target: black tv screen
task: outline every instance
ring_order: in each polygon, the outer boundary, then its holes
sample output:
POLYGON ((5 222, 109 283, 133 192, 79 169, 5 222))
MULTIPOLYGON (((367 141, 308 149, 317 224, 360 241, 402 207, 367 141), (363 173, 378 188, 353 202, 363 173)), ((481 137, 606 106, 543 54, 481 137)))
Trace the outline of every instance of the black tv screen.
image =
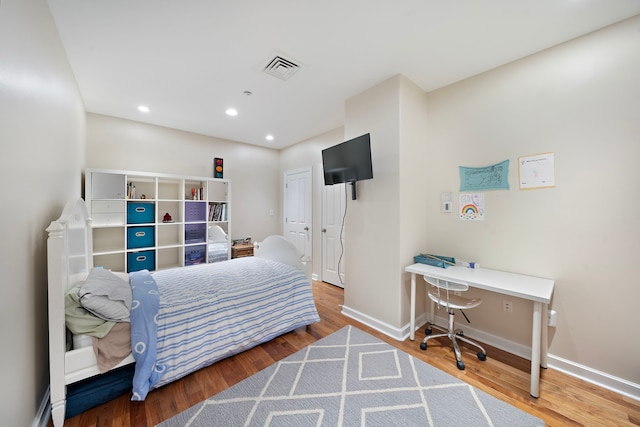
POLYGON ((370 134, 368 133, 329 148, 322 150, 322 156, 324 177, 325 185, 330 185, 347 182, 354 183, 361 180, 372 179, 373 175, 370 144, 370 134))

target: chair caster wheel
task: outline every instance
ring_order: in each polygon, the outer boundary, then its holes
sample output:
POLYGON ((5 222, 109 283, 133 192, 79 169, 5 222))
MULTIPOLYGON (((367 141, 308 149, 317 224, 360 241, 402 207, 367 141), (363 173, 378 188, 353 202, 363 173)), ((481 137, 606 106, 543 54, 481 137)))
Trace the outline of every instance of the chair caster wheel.
POLYGON ((420 349, 422 350, 426 350, 427 348, 427 344, 424 342, 423 341, 420 345, 420 349))
POLYGON ((459 370, 464 370, 465 368, 465 366, 463 362, 461 361, 457 361, 456 365, 459 370))
POLYGON ((429 327, 425 329, 425 334, 427 335, 431 335, 432 333, 432 328, 429 327))
POLYGON ((477 355, 478 359, 481 361, 485 361, 487 356, 486 355, 486 354, 482 352, 478 352, 477 355))
POLYGON ((464 332, 462 331, 458 331, 457 334, 459 336, 464 337, 464 332))

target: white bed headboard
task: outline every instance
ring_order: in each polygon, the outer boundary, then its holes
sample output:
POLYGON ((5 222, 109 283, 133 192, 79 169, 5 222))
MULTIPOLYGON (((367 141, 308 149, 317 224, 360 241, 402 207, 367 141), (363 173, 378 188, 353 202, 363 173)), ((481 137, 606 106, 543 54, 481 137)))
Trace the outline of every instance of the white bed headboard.
POLYGON ((254 243, 254 256, 256 256, 288 264, 300 269, 309 279, 310 277, 309 267, 307 263, 302 262, 302 256, 297 250, 293 244, 289 242, 286 238, 280 235, 272 235, 265 238, 263 241, 254 243))
POLYGON ((66 204, 60 217, 51 223, 47 229, 48 234, 47 247, 49 332, 50 370, 50 384, 52 408, 52 416, 56 425, 62 425, 65 407, 65 362, 66 340, 65 309, 64 298, 67 290, 89 272, 92 267, 92 234, 87 210, 83 199, 75 199, 66 204))
POLYGON ((76 278, 89 272, 93 265, 92 256, 92 242, 91 221, 84 200, 79 198, 70 201, 66 204, 60 217, 51 223, 46 230, 49 234, 47 245, 49 281, 49 291, 61 292, 63 296, 66 291, 73 283, 77 282, 76 278), (52 289, 52 283, 56 285, 52 289))

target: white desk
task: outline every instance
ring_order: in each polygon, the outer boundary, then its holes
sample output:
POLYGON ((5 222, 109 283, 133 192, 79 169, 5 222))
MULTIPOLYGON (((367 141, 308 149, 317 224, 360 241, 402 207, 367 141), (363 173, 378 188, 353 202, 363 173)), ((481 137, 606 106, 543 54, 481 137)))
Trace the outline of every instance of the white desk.
POLYGON ((550 302, 554 287, 554 280, 482 268, 474 269, 456 266, 441 268, 423 264, 413 264, 404 269, 411 274, 411 311, 410 340, 415 340, 416 275, 424 276, 465 283, 473 287, 533 301, 533 309, 531 357, 531 379, 530 392, 533 397, 539 397, 539 386, 540 366, 547 368, 547 307, 550 302))

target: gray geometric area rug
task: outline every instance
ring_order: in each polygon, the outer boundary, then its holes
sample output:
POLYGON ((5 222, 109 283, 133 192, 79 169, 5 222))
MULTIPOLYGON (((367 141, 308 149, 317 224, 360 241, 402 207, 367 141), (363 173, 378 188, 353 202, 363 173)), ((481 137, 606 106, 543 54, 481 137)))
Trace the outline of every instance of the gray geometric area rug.
POLYGON ((544 421, 487 394, 440 370, 354 327, 348 326, 312 344, 229 388, 158 425, 159 427, 266 426, 306 427, 332 426, 421 426, 506 426, 510 427, 545 426, 544 421))

